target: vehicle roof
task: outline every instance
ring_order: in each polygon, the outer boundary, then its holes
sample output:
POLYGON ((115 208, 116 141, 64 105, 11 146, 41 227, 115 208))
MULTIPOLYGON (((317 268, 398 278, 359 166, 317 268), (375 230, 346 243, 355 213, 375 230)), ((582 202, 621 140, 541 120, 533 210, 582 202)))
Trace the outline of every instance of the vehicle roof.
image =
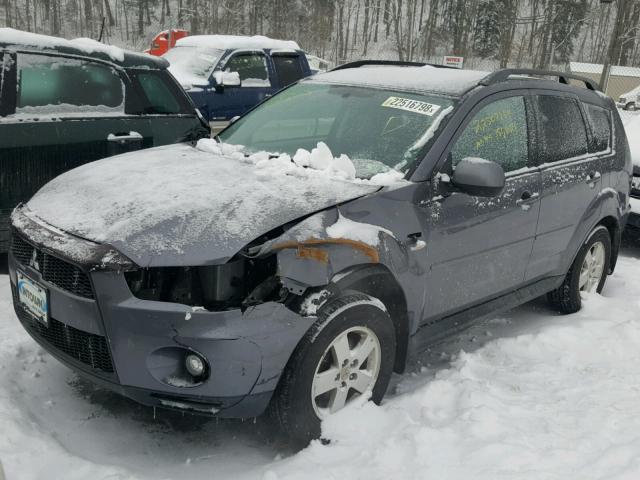
POLYGON ((300 50, 299 45, 294 41, 280 40, 274 39, 264 36, 245 36, 223 35, 195 35, 182 38, 176 42, 176 46, 189 46, 215 48, 220 50, 239 49, 287 49, 300 50))
POLYGON ((131 67, 141 67, 157 69, 167 68, 168 62, 162 58, 137 52, 128 51, 115 46, 107 45, 88 38, 79 38, 70 40, 7 28, 0 28, 0 48, 12 48, 20 50, 45 51, 89 57, 111 63, 124 68, 131 67))
POLYGON ((436 93, 454 96, 459 96, 476 86, 483 79, 488 76, 489 72, 469 70, 464 70, 445 68, 439 68, 431 66, 410 67, 400 66, 364 66, 366 67, 342 69, 316 75, 307 80, 339 84, 408 90, 424 93, 436 93))

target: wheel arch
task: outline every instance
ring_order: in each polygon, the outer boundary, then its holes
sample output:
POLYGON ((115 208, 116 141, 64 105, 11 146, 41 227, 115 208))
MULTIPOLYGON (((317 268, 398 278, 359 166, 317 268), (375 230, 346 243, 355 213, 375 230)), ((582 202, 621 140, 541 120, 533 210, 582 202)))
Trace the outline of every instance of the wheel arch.
POLYGON ((355 290, 380 300, 386 308, 393 322, 396 335, 396 350, 394 362, 394 371, 400 373, 404 371, 406 364, 409 334, 409 322, 407 304, 405 293, 396 278, 387 267, 381 264, 366 264, 351 268, 346 272, 335 275, 331 282, 338 291, 355 290))
POLYGON ((609 274, 613 273, 619 253, 619 249, 621 241, 621 235, 622 233, 619 221, 613 216, 609 215, 600 220, 596 226, 605 226, 609 232, 611 240, 611 255, 609 269, 609 274))
POLYGON ((394 372, 401 373, 405 370, 409 343, 409 332, 410 328, 406 296, 400 284, 390 270, 382 264, 377 264, 362 264, 349 267, 335 274, 328 285, 309 289, 290 307, 304 314, 304 306, 312 302, 316 305, 313 309, 318 309, 344 294, 350 291, 364 294, 380 300, 386 309, 393 323, 396 337, 396 349, 394 361, 394 372))

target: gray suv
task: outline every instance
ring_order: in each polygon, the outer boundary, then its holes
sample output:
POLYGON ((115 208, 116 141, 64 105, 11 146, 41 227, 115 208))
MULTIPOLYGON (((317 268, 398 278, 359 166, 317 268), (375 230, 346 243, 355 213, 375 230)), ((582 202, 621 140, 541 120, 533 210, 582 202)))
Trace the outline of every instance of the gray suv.
POLYGON ((13 212, 9 270, 16 314, 26 331, 49 352, 83 376, 144 404, 224 417, 254 417, 269 409, 290 437, 303 443, 320 434, 320 421, 362 394, 380 403, 393 371, 400 372, 429 344, 478 320, 546 294, 552 305, 566 314, 580 309, 582 292, 600 292, 615 266, 630 199, 631 157, 616 105, 590 81, 562 73, 510 69, 491 73, 372 61, 355 63, 303 80, 267 100, 212 139, 130 153, 89 164, 61 175, 13 212), (586 89, 568 84, 582 81, 586 89))

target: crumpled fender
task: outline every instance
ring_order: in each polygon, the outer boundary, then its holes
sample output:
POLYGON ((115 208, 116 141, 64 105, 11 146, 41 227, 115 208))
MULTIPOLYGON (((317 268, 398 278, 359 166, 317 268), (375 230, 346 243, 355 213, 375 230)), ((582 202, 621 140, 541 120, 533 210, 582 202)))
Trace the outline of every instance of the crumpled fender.
POLYGON ((393 233, 383 227, 356 221, 346 217, 337 206, 309 217, 263 247, 262 253, 277 251, 278 271, 284 285, 292 293, 300 295, 308 288, 327 285, 337 274, 354 265, 371 264, 382 264, 396 274, 406 271, 409 267, 408 247, 394 237, 393 233))

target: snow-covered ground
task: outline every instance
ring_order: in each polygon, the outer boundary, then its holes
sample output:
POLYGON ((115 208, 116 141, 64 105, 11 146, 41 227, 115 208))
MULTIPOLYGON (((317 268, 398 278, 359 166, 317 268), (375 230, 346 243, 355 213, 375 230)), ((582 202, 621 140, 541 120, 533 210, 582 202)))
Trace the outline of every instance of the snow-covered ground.
POLYGON ((395 379, 394 389, 379 408, 369 403, 348 408, 325 423, 325 434, 333 440, 328 446, 315 443, 295 456, 283 450, 265 422, 214 421, 162 411, 153 411, 84 382, 35 345, 19 325, 12 312, 7 275, 0 275, 0 456, 8 479, 85 478, 134 479, 370 479, 553 479, 638 479, 640 471, 640 242, 625 248, 614 276, 610 277, 602 296, 586 297, 581 313, 558 317, 541 301, 531 303, 482 324, 424 354, 422 368, 395 379))
POLYGON ((282 448, 268 423, 212 420, 149 409, 84 382, 38 347, 19 326, 11 305, 8 276, 0 271, 0 458, 8 480, 61 479, 304 479, 532 479, 640 479, 640 240, 628 238, 615 274, 609 279, 602 295, 586 296, 582 312, 560 317, 539 300, 485 322, 423 354, 421 367, 395 379, 382 407, 364 403, 350 407, 324 422, 325 436, 333 441, 326 446, 316 442, 295 455, 282 448))

